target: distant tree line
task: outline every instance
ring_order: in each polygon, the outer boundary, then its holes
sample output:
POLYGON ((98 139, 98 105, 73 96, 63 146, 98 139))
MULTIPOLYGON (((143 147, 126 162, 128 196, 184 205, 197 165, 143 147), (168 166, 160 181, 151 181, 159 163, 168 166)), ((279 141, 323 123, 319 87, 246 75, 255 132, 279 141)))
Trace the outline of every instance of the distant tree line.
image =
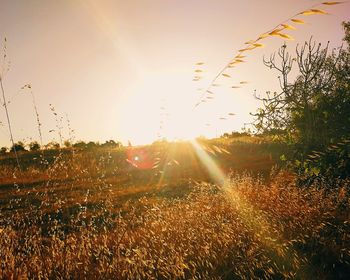
POLYGON ((122 146, 122 144, 113 140, 109 140, 102 143, 90 141, 90 142, 79 141, 75 143, 71 143, 70 141, 66 140, 62 147, 58 142, 52 141, 42 146, 36 141, 33 141, 28 144, 23 143, 25 142, 19 141, 17 142, 9 148, 5 147, 0 147, 0 154, 5 154, 10 152, 14 152, 15 149, 18 152, 38 151, 43 150, 57 150, 62 148, 69 149, 67 148, 82 150, 87 150, 100 149, 102 148, 107 149, 111 149, 118 148, 122 146))
POLYGON ((234 131, 230 133, 227 132, 222 135, 221 134, 221 138, 232 138, 246 136, 250 136, 252 135, 248 132, 240 132, 234 131))

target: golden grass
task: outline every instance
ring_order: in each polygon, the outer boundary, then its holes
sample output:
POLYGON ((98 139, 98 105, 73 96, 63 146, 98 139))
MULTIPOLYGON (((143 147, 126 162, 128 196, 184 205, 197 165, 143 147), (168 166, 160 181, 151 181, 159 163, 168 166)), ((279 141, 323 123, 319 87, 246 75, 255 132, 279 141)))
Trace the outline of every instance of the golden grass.
POLYGON ((229 187, 223 189, 208 183, 189 183, 191 191, 181 198, 159 195, 163 190, 158 188, 158 195, 144 192, 144 196, 120 202, 117 189, 104 187, 90 192, 80 193, 79 203, 65 190, 54 194, 43 194, 38 205, 27 204, 24 212, 19 208, 1 216, 0 243, 0 279, 24 279, 28 278, 57 279, 262 279, 300 278, 305 279, 345 278, 350 271, 350 232, 349 191, 344 187, 327 191, 320 186, 306 189, 295 188, 291 175, 279 173, 269 185, 248 175, 233 175, 229 187))

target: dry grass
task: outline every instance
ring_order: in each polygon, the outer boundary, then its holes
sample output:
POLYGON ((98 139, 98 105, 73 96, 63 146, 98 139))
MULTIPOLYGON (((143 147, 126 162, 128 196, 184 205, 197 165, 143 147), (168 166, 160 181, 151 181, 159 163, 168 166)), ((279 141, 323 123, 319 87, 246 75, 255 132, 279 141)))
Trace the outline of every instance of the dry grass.
POLYGON ((278 174, 269 185, 248 175, 233 175, 229 186, 223 189, 208 183, 188 183, 190 191, 184 193, 182 197, 167 195, 161 196, 164 186, 152 193, 140 191, 141 196, 134 196, 137 189, 129 189, 131 195, 129 200, 120 200, 118 188, 100 183, 100 188, 88 190, 81 187, 74 195, 65 189, 60 190, 60 184, 56 185, 58 192, 38 192, 36 203, 22 199, 18 204, 12 199, 11 211, 2 211, 0 218, 0 256, 1 262, 0 279, 24 279, 28 278, 57 279, 264 279, 345 279, 350 272, 350 231, 349 192, 344 186, 327 192, 320 186, 302 190, 295 187, 285 174, 278 174))
MULTIPOLYGON (((328 190, 326 186, 316 186, 306 189, 296 188, 288 174, 277 174, 267 181, 258 180, 256 176, 237 174, 232 176, 229 185, 221 187, 211 184, 209 175, 188 143, 162 144, 158 147, 145 148, 152 154, 156 155, 154 149, 161 149, 161 169, 136 171, 125 162, 125 149, 96 155, 92 153, 75 153, 71 156, 68 149, 52 156, 38 153, 35 158, 32 154, 20 155, 21 165, 16 153, 15 158, 0 158, 0 279, 6 279, 289 279, 345 279, 350 273, 350 213, 349 187, 340 185, 337 189, 328 190), (177 161, 182 164, 174 166, 177 161)), ((226 173, 232 169, 241 171, 248 169, 266 174, 275 162, 276 151, 267 143, 258 138, 205 142, 205 149, 221 166, 226 173), (218 155, 214 152, 222 147, 229 152, 218 155)), ((291 39, 290 35, 282 33, 293 27, 285 23, 304 23, 293 16, 252 40, 229 61, 205 89, 197 106, 207 99, 211 89, 221 77, 231 78, 226 72, 236 64, 242 63, 242 54, 264 46, 258 42, 268 37, 278 36, 284 39, 291 39)), ((13 140, 5 93, 1 82, 1 88, 12 144, 13 140)), ((40 140, 42 145, 41 125, 33 94, 31 91, 40 140)), ((60 140, 62 145, 61 123, 52 107, 60 140)), ((303 11, 294 16, 326 13, 316 9, 303 11)), ((341 2, 325 2, 312 7, 333 5, 341 2)), ((248 82, 240 81, 239 87, 248 82)))

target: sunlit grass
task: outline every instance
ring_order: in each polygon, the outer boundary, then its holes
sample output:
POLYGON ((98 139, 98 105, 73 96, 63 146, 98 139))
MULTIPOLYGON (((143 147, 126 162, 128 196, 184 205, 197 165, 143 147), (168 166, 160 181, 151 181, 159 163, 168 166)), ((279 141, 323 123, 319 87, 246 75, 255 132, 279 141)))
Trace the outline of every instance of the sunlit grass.
MULTIPOLYGON (((106 151, 99 154, 84 152, 75 154, 73 158, 62 155, 50 164, 48 170, 27 166, 25 188, 17 189, 2 183, 0 197, 2 202, 0 216, 0 257, 3 261, 0 278, 31 278, 40 276, 44 279, 60 278, 135 279, 139 278, 158 279, 180 278, 185 279, 244 279, 299 278, 303 279, 341 277, 349 272, 350 251, 349 236, 349 194, 344 185, 332 190, 320 185, 305 189, 295 188, 292 174, 284 173, 273 174, 270 179, 249 175, 229 173, 221 166, 225 157, 227 163, 240 155, 232 153, 215 156, 208 151, 214 150, 212 142, 200 140, 194 143, 164 143, 142 148, 164 158, 159 168, 148 170, 137 170, 125 161, 125 148, 119 148, 115 154, 106 151)), ((256 146, 246 143, 241 149, 241 155, 249 151, 257 157, 262 151, 254 150, 256 146)), ((221 145, 216 147, 236 152, 238 147, 221 145)), ((9 169, 2 174, 10 177, 14 170, 9 169)))
POLYGON ((350 259, 348 237, 349 232, 348 207, 348 193, 343 189, 331 191, 326 197, 325 192, 315 189, 301 190, 280 181, 282 174, 270 185, 266 185, 248 176, 237 176, 231 178, 226 190, 210 184, 191 185, 192 191, 183 199, 146 196, 126 202, 119 206, 115 206, 113 195, 91 204, 96 193, 86 194, 86 202, 73 208, 69 198, 59 197, 52 201, 45 197, 41 206, 27 208, 26 214, 14 214, 7 218, 2 217, 0 252, 3 263, 1 273, 1 278, 33 277, 41 274, 43 278, 90 278, 95 277, 105 279, 126 278, 130 279, 141 278, 159 279, 164 278, 208 278, 212 279, 253 278, 267 279, 277 277, 294 279, 296 277, 309 279, 310 275, 318 279, 326 278, 330 275, 343 275, 350 259), (51 205, 51 211, 45 210, 44 204, 51 205), (347 212, 339 213, 345 207, 347 212), (336 225, 337 231, 332 230, 336 225))

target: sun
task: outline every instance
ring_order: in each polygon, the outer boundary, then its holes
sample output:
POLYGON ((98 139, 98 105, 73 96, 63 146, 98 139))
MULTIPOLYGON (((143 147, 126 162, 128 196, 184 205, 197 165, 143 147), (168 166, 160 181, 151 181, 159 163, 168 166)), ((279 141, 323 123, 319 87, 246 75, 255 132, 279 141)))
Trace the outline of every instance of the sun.
POLYGON ((142 78, 135 79, 135 82, 127 89, 127 93, 124 95, 118 116, 118 126, 117 131, 120 132, 121 141, 126 143, 129 141, 133 144, 148 144, 161 139, 174 140, 191 140, 201 136, 210 138, 217 137, 228 131, 239 130, 242 126, 242 120, 239 113, 243 112, 245 106, 244 102, 237 103, 237 95, 228 95, 221 92, 217 92, 217 98, 209 103, 197 108, 195 106, 200 97, 197 87, 190 78, 187 72, 183 73, 176 73, 172 74, 168 72, 166 74, 158 73, 148 74, 142 78), (239 114, 231 114, 232 110, 239 114))
POLYGON ((122 109, 119 113, 118 130, 122 132, 122 137, 124 141, 129 139, 132 143, 139 144, 144 144, 165 138, 169 140, 182 139, 192 139, 196 137, 198 132, 195 128, 197 124, 196 123, 195 113, 193 111, 193 106, 195 99, 190 90, 192 86, 190 82, 185 82, 159 75, 152 76, 148 75, 148 77, 139 80, 128 89, 128 93, 123 100, 122 109))

